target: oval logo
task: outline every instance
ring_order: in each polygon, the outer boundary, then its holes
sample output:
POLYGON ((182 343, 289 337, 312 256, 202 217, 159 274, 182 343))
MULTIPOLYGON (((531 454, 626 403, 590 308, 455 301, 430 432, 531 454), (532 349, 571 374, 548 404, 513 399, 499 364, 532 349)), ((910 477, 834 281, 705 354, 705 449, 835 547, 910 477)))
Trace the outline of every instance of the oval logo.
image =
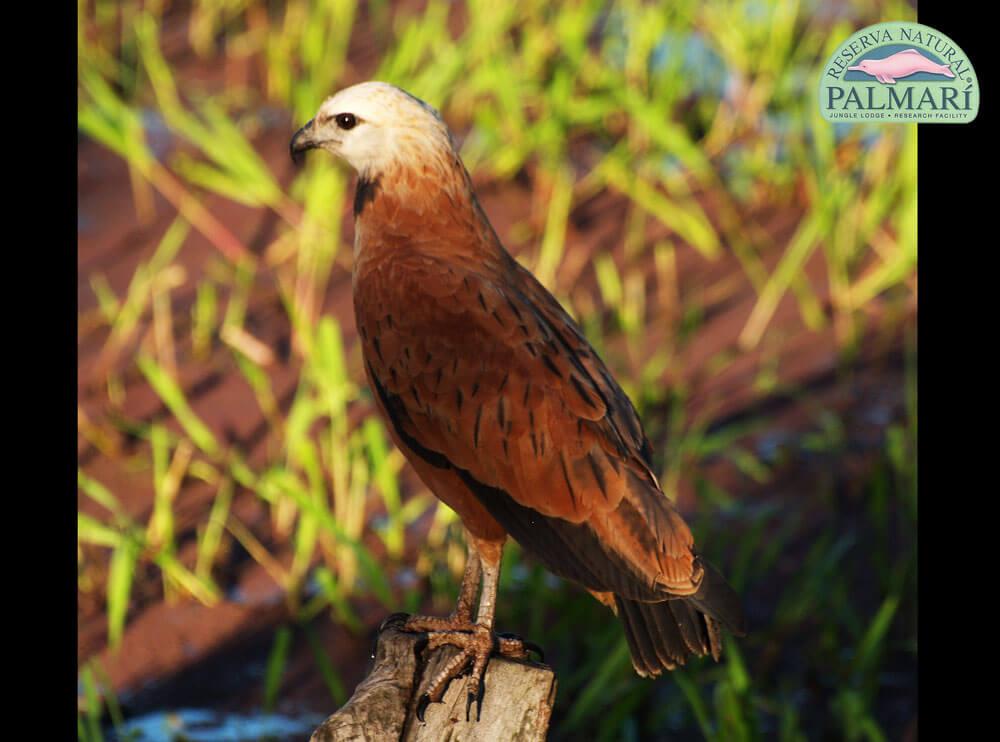
POLYGON ((978 81, 971 62, 954 41, 932 28, 918 23, 892 22, 869 26, 850 36, 834 53, 824 68, 820 78, 819 102, 823 118, 836 122, 878 121, 920 123, 966 123, 975 119, 979 108, 979 92, 978 81))

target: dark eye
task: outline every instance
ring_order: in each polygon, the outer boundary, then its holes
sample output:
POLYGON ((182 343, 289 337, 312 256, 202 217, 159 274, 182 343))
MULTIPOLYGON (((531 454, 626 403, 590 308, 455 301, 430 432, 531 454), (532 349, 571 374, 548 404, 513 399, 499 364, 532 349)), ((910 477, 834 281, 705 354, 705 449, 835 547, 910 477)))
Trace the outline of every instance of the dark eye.
POLYGON ((357 123, 356 117, 350 113, 341 113, 336 116, 336 122, 339 128, 346 130, 352 129, 357 123))

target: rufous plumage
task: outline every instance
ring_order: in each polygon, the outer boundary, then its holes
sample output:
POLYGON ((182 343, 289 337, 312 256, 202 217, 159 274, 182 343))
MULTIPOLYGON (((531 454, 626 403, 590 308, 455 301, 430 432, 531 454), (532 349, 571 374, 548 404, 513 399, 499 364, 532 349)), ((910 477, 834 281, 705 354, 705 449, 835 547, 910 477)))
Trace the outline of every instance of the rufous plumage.
MULTIPOLYGON (((411 617, 409 629, 429 632, 431 645, 456 644, 462 650, 451 667, 432 683, 426 701, 438 701, 449 679, 470 663, 469 699, 477 698, 493 641, 493 620, 502 549, 508 534, 555 574, 581 584, 622 618, 636 672, 651 677, 684 663, 689 654, 720 656, 720 624, 742 634, 740 601, 720 575, 697 553, 689 527, 660 488, 653 470, 651 448, 634 407, 574 321, 547 290, 505 250, 480 205, 448 129, 436 110, 393 85, 368 81, 331 96, 291 141, 293 158, 314 147, 334 153, 357 171, 353 281, 354 304, 368 382, 392 437, 426 485, 463 520, 470 556, 456 610, 449 618, 411 617), (483 586, 475 621, 471 611, 481 579, 483 586)), ((509 637, 499 643, 501 653, 523 658, 529 645, 509 637)))

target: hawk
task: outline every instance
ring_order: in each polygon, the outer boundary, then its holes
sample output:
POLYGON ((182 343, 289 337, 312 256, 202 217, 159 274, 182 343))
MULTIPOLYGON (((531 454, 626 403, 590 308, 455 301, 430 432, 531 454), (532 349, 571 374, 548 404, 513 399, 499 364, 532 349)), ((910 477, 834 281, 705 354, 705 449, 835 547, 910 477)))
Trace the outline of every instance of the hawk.
POLYGON ((652 468, 652 451, 634 406, 573 320, 544 286, 506 251, 480 205, 446 124, 433 107, 393 85, 368 81, 345 89, 326 100, 289 143, 293 160, 312 149, 323 149, 346 161, 356 172, 353 298, 368 384, 392 437, 425 484, 462 519, 467 540, 468 558, 456 607, 449 617, 412 616, 405 629, 428 634, 428 646, 455 645, 461 652, 431 682, 420 708, 440 699, 450 679, 469 667, 468 699, 481 701, 482 678, 491 653, 524 659, 532 645, 509 635, 495 635, 493 627, 502 550, 508 535, 555 574, 582 585, 621 619, 636 673, 653 677, 684 663, 689 655, 721 656, 721 627, 743 634, 741 602, 719 573, 697 552, 690 529, 660 487, 652 468))

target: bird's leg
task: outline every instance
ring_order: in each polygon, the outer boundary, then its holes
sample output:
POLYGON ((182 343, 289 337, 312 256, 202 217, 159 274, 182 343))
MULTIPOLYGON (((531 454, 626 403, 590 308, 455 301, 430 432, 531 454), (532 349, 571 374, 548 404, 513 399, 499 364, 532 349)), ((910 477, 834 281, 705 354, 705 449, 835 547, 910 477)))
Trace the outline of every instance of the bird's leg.
POLYGON ((412 632, 451 631, 469 631, 473 630, 472 617, 472 609, 479 586, 482 570, 482 563, 478 552, 475 547, 471 534, 466 533, 467 557, 461 586, 455 610, 447 617, 424 616, 418 615, 410 617, 404 626, 404 630, 412 632))
POLYGON ((433 649, 446 645, 453 645, 461 650, 438 671, 428 685, 418 707, 417 715, 421 721, 428 703, 440 701, 450 680, 459 675, 471 661, 472 667, 467 683, 467 721, 473 700, 477 701, 477 720, 480 712, 485 687, 483 680, 490 656, 495 653, 514 659, 528 659, 528 648, 542 654, 538 647, 511 635, 496 635, 493 630, 503 542, 498 543, 480 544, 478 548, 483 576, 483 583, 476 620, 471 626, 471 631, 432 631, 428 633, 428 648, 433 649))

